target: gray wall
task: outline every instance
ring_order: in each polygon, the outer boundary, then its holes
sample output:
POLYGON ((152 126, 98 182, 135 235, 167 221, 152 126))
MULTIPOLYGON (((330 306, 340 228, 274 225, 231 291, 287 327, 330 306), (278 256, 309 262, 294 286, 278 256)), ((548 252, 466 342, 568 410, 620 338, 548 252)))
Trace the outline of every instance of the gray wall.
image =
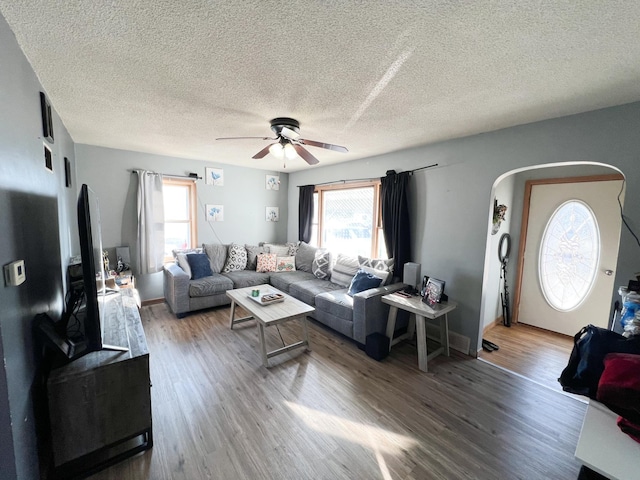
MULTIPOLYGON (((593 162, 611 165, 621 170, 627 180, 625 213, 636 232, 640 231, 640 171, 638 158, 640 154, 640 102, 526 125, 333 166, 292 173, 289 182, 289 240, 295 239, 297 232, 298 185, 362 177, 362 171, 372 176, 383 176, 388 169, 404 171, 436 163, 438 167, 416 172, 411 183, 411 210, 413 260, 422 264, 423 273, 447 280, 446 292, 460 305, 450 316, 451 329, 471 338, 472 351, 477 348, 482 321, 481 309, 487 235, 494 183, 502 175, 515 169, 559 162, 593 162)), ((624 285, 639 269, 638 256, 640 249, 626 228, 622 233, 615 284, 624 285)), ((616 296, 612 291, 612 303, 616 296)))
MULTIPOLYGON (((287 234, 287 212, 288 174, 247 168, 201 160, 192 160, 78 144, 76 150, 78 184, 86 183, 97 193, 100 203, 103 246, 108 249, 126 245, 130 247, 132 260, 136 258, 137 206, 137 175, 131 173, 132 169, 150 170, 166 174, 185 175, 193 171, 204 178, 206 167, 222 168, 224 172, 224 186, 206 185, 204 179, 197 181, 198 208, 197 243, 229 243, 256 244, 261 241, 284 242, 287 234), (224 222, 206 222, 203 207, 208 204, 220 204, 224 206, 224 222), (266 222, 265 217, 265 207, 280 207, 280 218, 279 222, 266 222), (279 175, 281 184, 278 191, 266 189, 266 174, 279 175)), ((142 276, 137 274, 134 266, 137 287, 143 300, 155 299, 163 297, 161 273, 142 276)), ((114 262, 116 257, 109 256, 114 262)))
POLYGON ((53 173, 44 168, 42 130, 39 93, 42 89, 36 76, 17 44, 4 18, 0 15, 0 103, 2 110, 0 117, 0 238, 0 266, 19 259, 24 259, 27 281, 18 287, 0 284, 0 352, 2 356, 0 368, 0 476, 4 479, 39 479, 36 434, 36 422, 41 421, 43 396, 40 388, 39 355, 33 341, 31 325, 35 314, 46 312, 56 319, 62 311, 66 268, 71 249, 70 238, 76 236, 75 189, 64 187, 64 156, 74 163, 73 143, 54 111, 53 173))

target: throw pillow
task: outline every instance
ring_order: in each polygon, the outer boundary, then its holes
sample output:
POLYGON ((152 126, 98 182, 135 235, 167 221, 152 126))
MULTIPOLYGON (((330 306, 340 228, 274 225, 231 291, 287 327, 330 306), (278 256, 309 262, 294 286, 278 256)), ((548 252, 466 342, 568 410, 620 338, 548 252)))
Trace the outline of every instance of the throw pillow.
POLYGON ((186 255, 191 271, 191 278, 195 280, 198 279, 213 275, 210 266, 209 259, 206 254, 198 254, 194 253, 192 254, 186 255))
POLYGON ((300 242, 289 242, 285 244, 289 249, 288 255, 290 256, 294 256, 297 254, 300 242))
POLYGON ((328 250, 318 249, 317 248, 314 259, 312 263, 312 272, 317 278, 322 279, 328 280, 331 275, 331 254, 328 250))
POLYGON ((295 261, 295 257, 291 256, 285 257, 277 257, 276 262, 276 272, 281 272, 296 271, 295 261))
POLYGON ((178 253, 176 256, 176 260, 179 267, 181 267, 183 271, 189 275, 189 278, 192 278, 192 274, 190 266, 187 258, 187 254, 183 253, 178 253))
POLYGON ((276 262, 277 258, 276 254, 268 253, 261 253, 257 255, 257 259, 256 272, 264 273, 267 272, 276 272, 276 262))
POLYGON ((228 249, 228 245, 218 244, 204 244, 203 247, 205 252, 209 258, 211 268, 212 272, 216 273, 220 273, 224 267, 227 257, 228 249))
POLYGON ((246 270, 255 270, 257 265, 257 254, 266 252, 263 246, 257 246, 245 245, 247 252, 247 261, 246 270))
POLYGON ((372 288, 376 288, 380 285, 382 281, 380 278, 370 274, 363 270, 358 270, 356 274, 353 278, 350 284, 348 292, 349 297, 353 295, 372 288))
POLYGON ((225 273, 244 270, 247 264, 247 251, 243 245, 233 244, 229 247, 227 259, 225 265, 222 272, 225 273))
MULTIPOLYGON (((394 265, 394 259, 372 259, 358 255, 358 261, 360 266, 365 266, 379 270, 389 272, 389 277, 387 278, 387 284, 391 279, 393 275, 394 265)), ((384 286, 386 283, 383 283, 384 286)))
POLYGON ((391 273, 387 271, 384 271, 365 266, 360 266, 360 269, 365 271, 366 272, 379 278, 381 278, 382 282, 381 285, 385 285, 388 283, 391 273))
POLYGON ((266 252, 270 253, 274 253, 278 256, 288 256, 289 254, 289 247, 285 245, 282 245, 265 243, 264 245, 266 252))
POLYGON ((304 242, 301 242, 298 248, 298 250, 295 256, 295 260, 296 268, 303 271, 312 273, 312 265, 316 255, 317 248, 313 247, 309 245, 304 242))
POLYGON ((348 287, 359 268, 358 259, 353 258, 339 253, 331 274, 331 282, 347 287, 348 287))

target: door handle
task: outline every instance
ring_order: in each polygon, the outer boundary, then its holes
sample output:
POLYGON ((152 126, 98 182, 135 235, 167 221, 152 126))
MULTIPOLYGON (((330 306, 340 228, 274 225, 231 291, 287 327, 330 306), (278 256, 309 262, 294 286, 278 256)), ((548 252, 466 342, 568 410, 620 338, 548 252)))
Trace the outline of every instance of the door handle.
POLYGON ((613 270, 608 269, 604 271, 605 275, 610 276, 612 276, 614 272, 613 270))

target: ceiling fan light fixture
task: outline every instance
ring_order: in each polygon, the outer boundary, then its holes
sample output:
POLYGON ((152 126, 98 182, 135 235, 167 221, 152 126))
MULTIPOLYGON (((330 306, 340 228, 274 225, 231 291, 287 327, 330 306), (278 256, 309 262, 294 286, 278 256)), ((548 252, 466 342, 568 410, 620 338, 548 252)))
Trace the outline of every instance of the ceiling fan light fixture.
POLYGON ((293 145, 289 142, 287 142, 284 147, 283 149, 285 158, 291 160, 297 157, 298 155, 293 145))
POLYGON ((278 143, 280 142, 272 144, 269 148, 269 152, 277 158, 280 159, 284 158, 284 149, 281 143, 278 143))

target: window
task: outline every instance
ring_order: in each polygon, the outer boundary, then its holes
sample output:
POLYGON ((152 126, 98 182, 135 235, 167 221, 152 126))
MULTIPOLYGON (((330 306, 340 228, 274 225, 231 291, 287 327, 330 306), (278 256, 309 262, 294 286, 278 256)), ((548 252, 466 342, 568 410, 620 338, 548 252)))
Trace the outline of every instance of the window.
POLYGON ((165 228, 165 247, 164 249, 165 261, 169 261, 173 260, 172 249, 191 248, 195 246, 196 238, 196 212, 195 208, 196 188, 195 182, 191 180, 182 180, 170 178, 163 178, 163 185, 164 210, 165 228))
POLYGON ((594 283, 600 255, 600 244, 599 229, 594 215, 588 205, 578 200, 570 200, 561 205, 550 218, 545 229, 542 240, 539 259, 539 275, 542 291, 546 300, 551 307, 559 311, 567 311, 575 309, 585 300, 594 283))
POLYGON ((312 238, 311 243, 315 246, 326 248, 336 253, 342 253, 352 256, 360 255, 369 257, 386 258, 386 252, 382 235, 380 200, 380 181, 343 185, 318 186, 314 195, 314 217, 312 225, 312 238))

